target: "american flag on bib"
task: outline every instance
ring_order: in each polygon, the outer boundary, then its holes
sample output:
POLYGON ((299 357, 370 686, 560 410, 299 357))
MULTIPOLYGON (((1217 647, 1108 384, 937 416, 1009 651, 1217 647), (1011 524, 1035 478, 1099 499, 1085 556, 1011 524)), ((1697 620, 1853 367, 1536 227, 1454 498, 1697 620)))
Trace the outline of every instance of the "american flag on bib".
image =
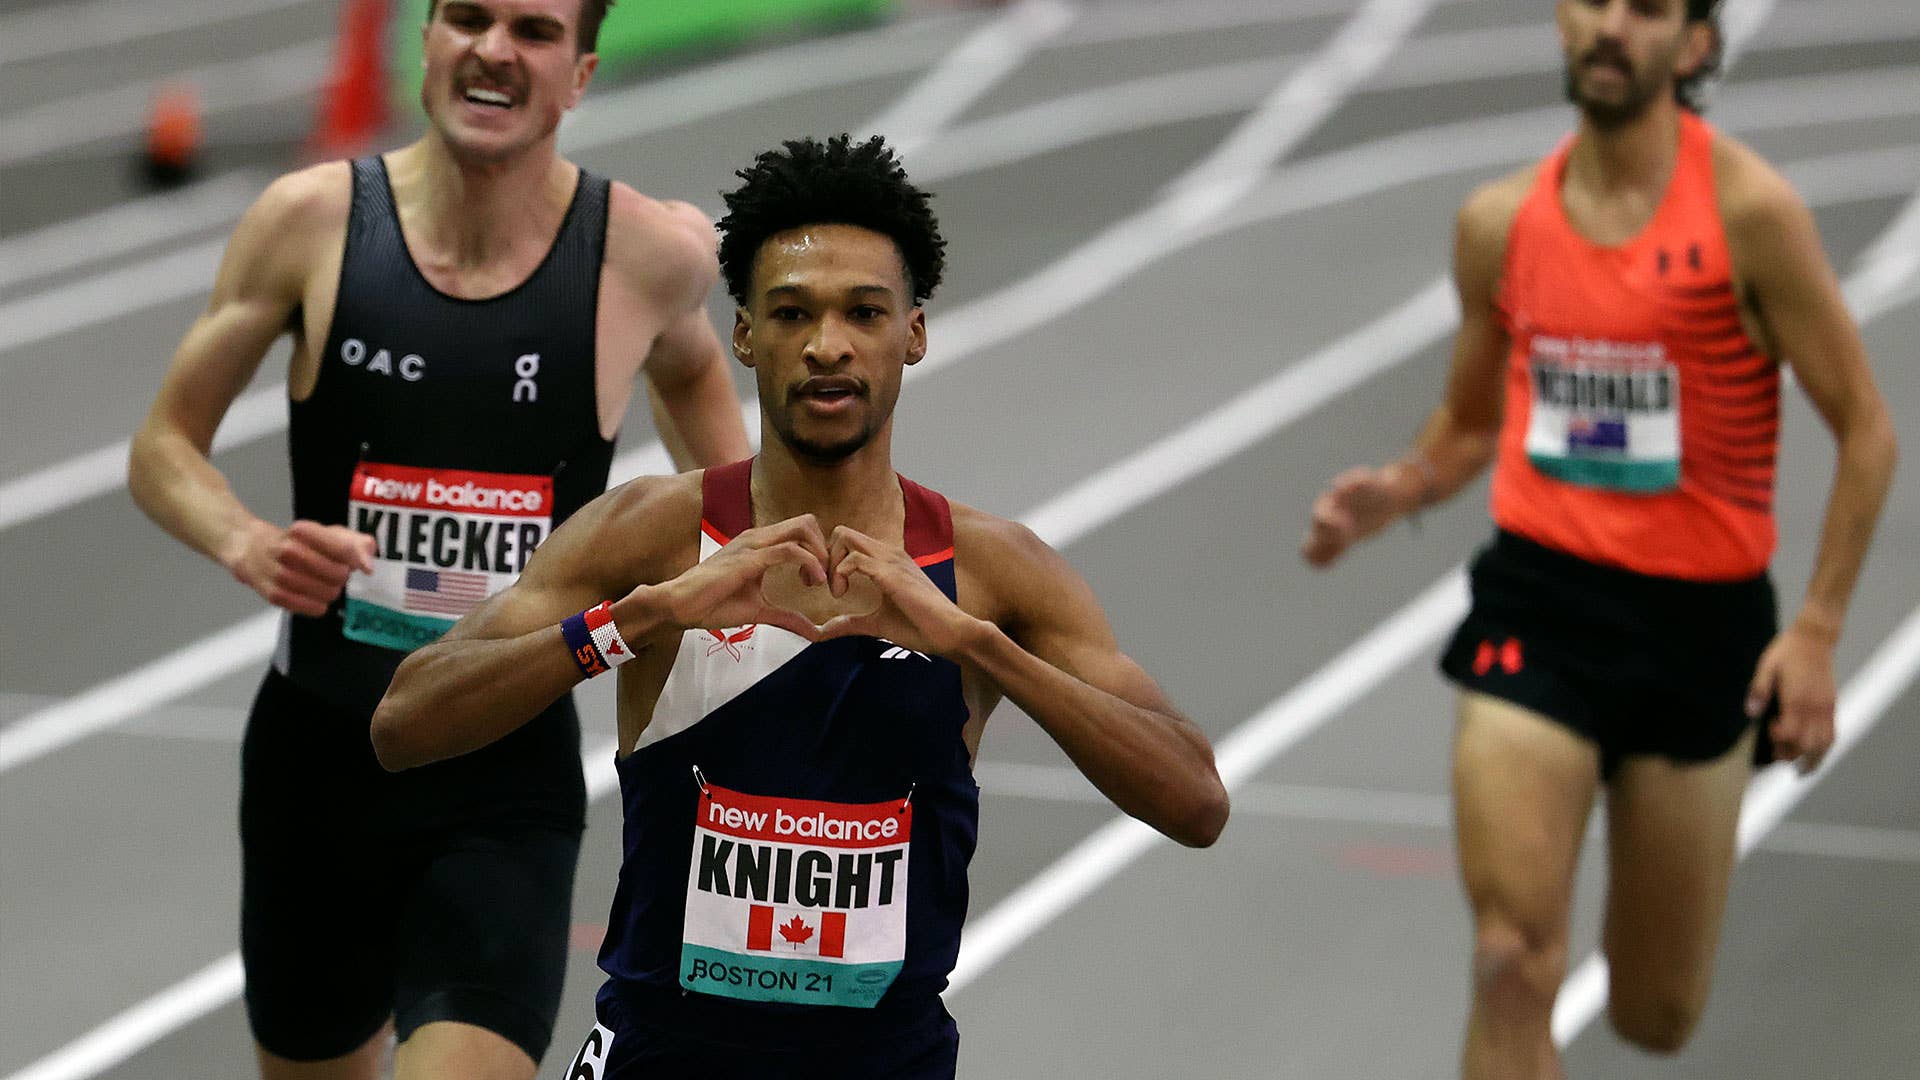
POLYGON ((408 568, 405 579, 405 606, 411 611, 457 616, 466 614, 486 598, 490 578, 486 574, 414 568, 408 568))

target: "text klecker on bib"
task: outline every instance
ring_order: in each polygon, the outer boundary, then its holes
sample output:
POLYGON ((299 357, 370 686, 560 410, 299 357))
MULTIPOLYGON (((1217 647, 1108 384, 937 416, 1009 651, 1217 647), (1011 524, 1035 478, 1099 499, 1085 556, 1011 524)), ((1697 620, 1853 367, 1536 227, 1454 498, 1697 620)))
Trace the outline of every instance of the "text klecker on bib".
POLYGON ((707 783, 698 797, 686 906, 680 984, 690 990, 734 999, 873 1008, 900 972, 905 952, 911 807, 906 799, 860 805, 753 796, 707 783))
POLYGON ((1530 344, 1531 401, 1526 446, 1530 462, 1544 474, 1573 484, 1636 493, 1667 491, 1679 485, 1681 452, 1678 373, 1659 342, 1620 342, 1535 335, 1530 344))
POLYGON ((375 572, 351 574, 346 589, 344 635, 354 641, 407 651, 436 640, 462 615, 513 583, 551 527, 552 477, 420 468, 362 461, 353 474, 348 504, 348 522, 356 530, 376 538, 375 572))

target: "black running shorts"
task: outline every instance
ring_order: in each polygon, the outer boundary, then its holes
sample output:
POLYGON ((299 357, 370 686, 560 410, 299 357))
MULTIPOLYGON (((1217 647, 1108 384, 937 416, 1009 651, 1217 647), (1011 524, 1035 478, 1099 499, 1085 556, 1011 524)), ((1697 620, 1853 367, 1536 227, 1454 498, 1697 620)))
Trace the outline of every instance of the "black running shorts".
MULTIPOLYGON (((1711 761, 1735 746, 1752 721, 1745 712, 1746 693, 1760 657, 1777 631, 1775 595, 1768 576, 1727 583, 1658 578, 1593 564, 1501 530, 1470 567, 1472 609, 1443 654, 1440 669, 1459 686, 1511 702, 1563 724, 1598 746, 1606 774, 1625 756, 1652 755, 1683 762, 1711 761)), ((1754 752, 1758 764, 1772 760, 1764 722, 1754 752)))
POLYGON ((393 775, 382 770, 371 750, 368 715, 347 713, 270 671, 257 694, 243 745, 240 820, 243 858, 242 939, 248 1015, 256 1040, 272 1054, 301 1062, 337 1057, 358 1048, 392 1016, 401 1041, 426 1022, 461 1021, 497 1032, 539 1061, 550 1041, 562 986, 571 918, 571 893, 584 815, 578 728, 570 697, 507 739, 473 755, 393 775))

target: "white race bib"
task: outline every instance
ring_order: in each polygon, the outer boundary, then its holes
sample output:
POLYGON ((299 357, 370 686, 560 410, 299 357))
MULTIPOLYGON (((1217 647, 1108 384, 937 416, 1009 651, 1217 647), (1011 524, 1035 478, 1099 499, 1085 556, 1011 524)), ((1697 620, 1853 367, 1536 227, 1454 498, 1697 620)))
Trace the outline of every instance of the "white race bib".
POLYGON ((905 953, 909 847, 912 809, 907 799, 862 805, 752 796, 706 783, 698 796, 685 917, 680 985, 692 991, 742 1000, 873 1007, 901 971, 905 953))
POLYGON ((437 639, 462 615, 513 583, 536 547, 552 529, 552 477, 420 468, 362 461, 354 471, 348 504, 348 524, 378 541, 373 574, 351 574, 346 589, 344 634, 352 640, 407 652, 437 639))
POLYGON ((1530 412, 1526 443, 1529 460, 1542 473, 1572 484, 1642 494, 1671 490, 1679 485, 1681 456, 1679 374, 1659 342, 1629 343, 1534 336, 1530 348, 1530 412))

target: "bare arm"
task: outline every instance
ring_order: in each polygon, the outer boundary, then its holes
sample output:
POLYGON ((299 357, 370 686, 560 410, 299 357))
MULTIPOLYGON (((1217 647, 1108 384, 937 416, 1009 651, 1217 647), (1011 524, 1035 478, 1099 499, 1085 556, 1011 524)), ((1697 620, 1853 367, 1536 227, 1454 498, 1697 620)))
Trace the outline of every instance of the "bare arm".
POLYGON ((679 470, 738 461, 751 454, 727 360, 704 306, 719 275, 713 224, 702 211, 688 203, 650 199, 618 183, 610 194, 607 272, 597 331, 600 348, 597 375, 603 433, 611 434, 624 415, 636 375, 644 371, 649 404, 659 436, 679 470))
POLYGON ((878 612, 865 616, 841 616, 822 627, 822 637, 867 633, 952 659, 983 674, 1048 732, 1089 779, 1121 809, 1188 847, 1211 845, 1225 825, 1230 803, 1205 735, 1176 711, 1154 680, 1118 648, 1103 610, 1084 581, 1061 556, 1024 527, 997 520, 971 531, 975 541, 962 555, 970 565, 991 568, 991 589, 1006 612, 998 621, 971 616, 948 600, 904 553, 847 528, 835 529, 830 548, 836 588, 844 589, 849 574, 872 577, 885 599, 878 612))
POLYGON ((644 364, 658 429, 679 470, 720 465, 744 459, 751 454, 735 389, 728 368, 728 360, 703 306, 684 313, 657 341, 644 364))
POLYGON ((1382 467, 1357 467, 1339 475, 1317 501, 1301 554, 1312 566, 1330 566, 1346 549, 1421 507, 1448 499, 1473 481, 1495 456, 1503 412, 1502 381, 1509 344, 1496 304, 1509 229, 1532 176, 1523 172, 1480 189, 1462 208, 1457 221, 1453 271, 1461 308, 1461 324, 1454 342, 1445 396, 1403 457, 1382 467))
POLYGON ((316 175, 307 172, 279 180, 248 210, 228 244, 207 309, 185 334, 145 423, 133 438, 128 470, 129 490, 144 512, 170 534, 222 565, 272 603, 306 615, 321 615, 354 567, 370 568, 372 541, 343 528, 304 522, 287 531, 257 517, 241 503, 209 458, 212 439, 228 408, 254 375, 273 341, 289 330, 300 307, 315 233, 324 229, 316 175))
POLYGON ((1816 762, 1832 742, 1833 685, 1830 660, 1896 464, 1897 442, 1887 407, 1874 383, 1864 348, 1823 250, 1811 213, 1778 175, 1750 155, 1736 170, 1724 196, 1729 243, 1747 301, 1758 316, 1771 351, 1789 363, 1807 395, 1837 440, 1837 460, 1812 576, 1799 611, 1759 665, 1750 706, 1758 708, 1777 691, 1782 713, 1773 730, 1782 756, 1816 762))

